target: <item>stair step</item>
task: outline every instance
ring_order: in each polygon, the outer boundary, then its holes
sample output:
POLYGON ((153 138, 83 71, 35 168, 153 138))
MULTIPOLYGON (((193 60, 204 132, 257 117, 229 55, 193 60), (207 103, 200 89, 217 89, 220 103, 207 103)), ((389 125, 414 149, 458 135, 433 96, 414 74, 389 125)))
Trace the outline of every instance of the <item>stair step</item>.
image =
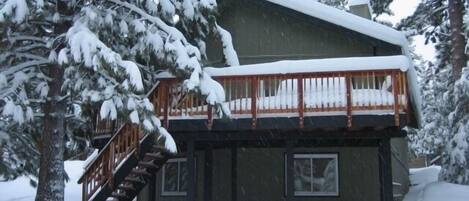
POLYGON ((136 183, 140 183, 144 184, 146 182, 142 180, 137 178, 137 177, 126 176, 124 180, 128 182, 136 183))
POLYGON ((167 158, 160 153, 162 152, 154 153, 149 152, 151 153, 146 153, 145 156, 149 157, 156 160, 165 160, 163 159, 167 158))
POLYGON ((155 169, 159 167, 152 162, 154 161, 140 161, 139 163, 138 161, 138 165, 141 167, 148 168, 155 168, 155 169))
POLYGON ((134 185, 126 185, 122 184, 118 186, 118 189, 121 189, 125 191, 136 191, 136 189, 132 186, 134 185))
POLYGON ((171 154, 165 147, 158 145, 154 145, 152 148, 153 152, 160 152, 164 154, 165 155, 171 155, 171 154))
POLYGON ((123 192, 112 192, 111 197, 117 198, 119 199, 123 199, 128 198, 127 194, 123 192))
POLYGON ((162 152, 166 151, 166 148, 162 146, 158 145, 154 145, 152 146, 153 150, 157 151, 161 151, 162 152))
POLYGON ((142 169, 134 169, 130 172, 137 175, 141 175, 150 176, 152 175, 146 171, 142 169))

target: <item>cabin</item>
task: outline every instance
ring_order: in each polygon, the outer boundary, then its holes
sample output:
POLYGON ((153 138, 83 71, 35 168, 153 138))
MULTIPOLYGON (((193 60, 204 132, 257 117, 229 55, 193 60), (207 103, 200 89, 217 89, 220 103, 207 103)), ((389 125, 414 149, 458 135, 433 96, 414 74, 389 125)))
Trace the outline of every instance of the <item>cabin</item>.
POLYGON ((227 105, 231 112, 231 119, 216 116, 216 110, 194 94, 185 92, 177 79, 169 73, 162 73, 159 81, 148 95, 153 103, 157 114, 178 145, 178 155, 169 154, 155 142, 154 136, 143 135, 136 126, 117 121, 96 121, 93 142, 100 150, 99 154, 87 167, 80 181, 83 185, 83 200, 105 200, 111 198, 116 200, 163 201, 291 201, 400 201, 408 190, 409 184, 408 176, 406 126, 418 126, 419 96, 416 87, 415 71, 409 56, 407 40, 403 33, 373 21, 368 4, 352 4, 347 12, 310 0, 226 0, 219 3, 219 24, 231 33, 233 44, 240 62, 239 66, 225 66, 222 43, 214 36, 206 43, 207 55, 205 71, 224 87, 227 105))

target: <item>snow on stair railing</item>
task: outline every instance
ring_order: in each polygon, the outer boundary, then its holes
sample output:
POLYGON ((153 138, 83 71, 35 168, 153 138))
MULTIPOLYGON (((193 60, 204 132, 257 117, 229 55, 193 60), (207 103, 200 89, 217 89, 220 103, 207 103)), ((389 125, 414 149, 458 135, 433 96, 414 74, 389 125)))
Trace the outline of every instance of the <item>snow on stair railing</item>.
MULTIPOLYGON (((327 115, 333 113, 341 113, 347 116, 347 127, 352 127, 352 117, 354 113, 379 112, 394 113, 396 126, 399 126, 399 113, 408 111, 408 91, 405 73, 397 69, 391 70, 374 70, 343 72, 322 72, 282 74, 213 76, 224 88, 226 96, 226 103, 231 112, 233 118, 252 118, 252 127, 256 128, 256 119, 271 116, 299 116, 299 128, 303 127, 303 120, 304 116, 321 115, 327 115)), ((197 118, 202 119, 207 118, 208 129, 210 129, 214 118, 212 108, 196 95, 186 92, 175 78, 161 78, 160 93, 155 94, 155 105, 157 115, 162 118, 165 126, 169 124, 169 119, 190 119, 197 118)))

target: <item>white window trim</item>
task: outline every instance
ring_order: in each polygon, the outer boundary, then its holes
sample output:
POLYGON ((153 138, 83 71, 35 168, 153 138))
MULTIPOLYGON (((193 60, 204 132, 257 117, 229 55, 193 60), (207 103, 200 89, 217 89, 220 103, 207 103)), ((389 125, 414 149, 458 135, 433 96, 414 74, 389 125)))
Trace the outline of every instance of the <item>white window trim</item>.
MULTIPOLYGON (((339 163, 338 159, 338 155, 337 153, 331 154, 321 154, 317 153, 319 154, 293 154, 293 160, 295 159, 315 159, 328 158, 332 158, 336 160, 335 168, 336 180, 336 192, 318 192, 300 191, 296 191, 292 188, 294 192, 293 195, 296 196, 318 196, 322 197, 331 196, 339 196, 339 176, 338 167, 339 169, 338 163, 339 163)), ((287 166, 286 155, 285 157, 285 192, 287 192, 287 177, 290 175, 287 175, 287 166)), ((312 171, 310 175, 313 175, 312 171)), ((311 168, 311 172, 312 170, 314 168, 311 168)))
POLYGON ((179 187, 180 178, 179 178, 181 174, 180 169, 180 163, 182 162, 186 162, 187 164, 187 158, 171 158, 173 159, 168 159, 167 163, 177 163, 178 167, 177 174, 177 185, 178 191, 165 191, 165 172, 166 166, 164 165, 162 169, 162 180, 161 195, 164 196, 186 196, 188 192, 184 191, 179 191, 179 187))

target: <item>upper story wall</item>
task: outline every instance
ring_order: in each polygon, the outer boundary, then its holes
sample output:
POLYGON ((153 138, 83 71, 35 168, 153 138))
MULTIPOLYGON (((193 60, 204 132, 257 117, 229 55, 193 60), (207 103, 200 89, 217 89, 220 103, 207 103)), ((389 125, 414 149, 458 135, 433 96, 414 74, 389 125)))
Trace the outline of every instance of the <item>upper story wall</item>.
MULTIPOLYGON (((306 59, 340 57, 367 56, 376 56, 397 55, 402 54, 401 47, 387 43, 341 27, 268 2, 263 0, 227 0, 220 2, 220 16, 217 22, 232 34, 234 46, 238 54, 241 64, 247 64, 269 62, 290 59, 306 59)), ((217 66, 223 65, 222 47, 219 41, 215 40, 208 40, 207 45, 208 65, 217 66)))

